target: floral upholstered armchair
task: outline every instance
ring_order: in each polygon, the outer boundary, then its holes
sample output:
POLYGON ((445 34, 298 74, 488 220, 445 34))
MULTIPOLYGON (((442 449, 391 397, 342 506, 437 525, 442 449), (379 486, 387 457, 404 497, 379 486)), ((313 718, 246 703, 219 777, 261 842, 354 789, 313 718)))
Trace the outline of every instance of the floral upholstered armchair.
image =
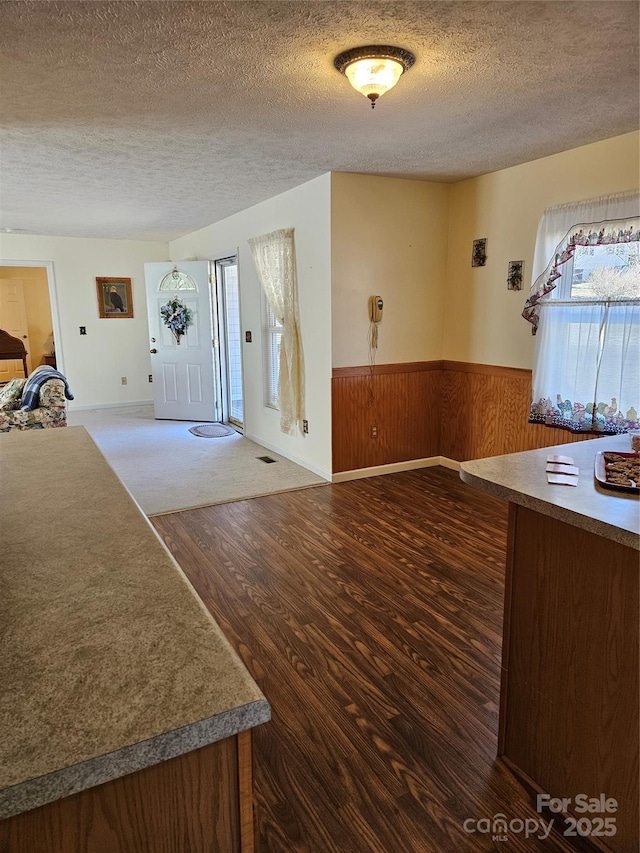
MULTIPOLYGON (((45 380, 39 387, 36 408, 25 412, 21 408, 23 401, 23 393, 28 380, 24 379, 14 379, 0 389, 0 432, 8 432, 12 430, 42 429, 52 427, 67 427, 65 391, 65 380, 52 377, 45 380)), ((29 378, 30 379, 39 371, 47 368, 37 368, 29 378)))

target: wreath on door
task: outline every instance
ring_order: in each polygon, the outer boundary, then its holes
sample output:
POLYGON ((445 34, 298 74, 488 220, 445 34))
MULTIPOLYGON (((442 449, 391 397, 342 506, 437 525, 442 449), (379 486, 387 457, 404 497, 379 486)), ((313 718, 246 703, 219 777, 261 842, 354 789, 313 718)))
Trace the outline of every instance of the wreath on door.
POLYGON ((160 312, 165 326, 169 328, 176 339, 177 344, 180 345, 180 338, 193 323, 192 311, 178 298, 174 298, 160 308, 160 312))

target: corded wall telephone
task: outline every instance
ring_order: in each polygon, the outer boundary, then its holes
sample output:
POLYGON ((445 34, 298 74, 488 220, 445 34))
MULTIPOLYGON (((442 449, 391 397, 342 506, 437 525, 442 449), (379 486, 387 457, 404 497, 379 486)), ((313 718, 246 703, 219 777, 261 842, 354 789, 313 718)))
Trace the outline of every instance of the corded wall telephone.
POLYGON ((369 298, 369 310, 370 328, 369 333, 370 355, 378 347, 378 324, 382 321, 383 307, 383 300, 380 296, 374 295, 369 298))
POLYGON ((369 299, 369 318, 371 322, 378 323, 382 320, 383 310, 383 299, 379 296, 371 296, 369 299))

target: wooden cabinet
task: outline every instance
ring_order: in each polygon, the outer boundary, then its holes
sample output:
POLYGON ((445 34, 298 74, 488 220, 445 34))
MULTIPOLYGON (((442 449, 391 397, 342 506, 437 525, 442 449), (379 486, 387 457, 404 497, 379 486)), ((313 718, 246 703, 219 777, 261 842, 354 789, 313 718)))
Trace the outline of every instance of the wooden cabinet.
POLYGON ((0 853, 123 853, 254 853, 252 804, 251 731, 246 731, 167 761, 56 801, 0 822, 0 853))
POLYGON ((35 431, 4 442, 0 491, 4 514, 0 532, 0 584, 11 613, 0 659, 0 682, 7 697, 0 710, 0 816, 0 853, 250 853, 251 849, 251 734, 244 729, 268 721, 271 712, 265 698, 153 530, 83 427, 35 431), (29 526, 24 511, 35 495, 40 503, 37 522, 29 526), (61 506, 74 517, 60 545, 61 506))
POLYGON ((638 849, 639 803, 638 772, 639 734, 639 566, 638 551, 521 506, 510 503, 499 748, 500 755, 526 784, 558 798, 572 798, 567 813, 593 820, 594 813, 575 813, 575 795, 614 797, 618 805, 615 814, 599 815, 615 817, 616 836, 590 839, 599 849, 630 852, 638 849))

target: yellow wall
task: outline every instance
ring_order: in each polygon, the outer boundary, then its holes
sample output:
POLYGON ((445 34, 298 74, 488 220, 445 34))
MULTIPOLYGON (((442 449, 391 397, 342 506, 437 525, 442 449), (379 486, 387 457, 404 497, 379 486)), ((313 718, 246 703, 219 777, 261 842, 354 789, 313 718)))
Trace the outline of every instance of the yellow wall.
POLYGON ((345 173, 331 173, 332 322, 332 367, 366 365, 368 360, 368 300, 371 295, 381 295, 384 300, 384 315, 379 327, 379 343, 376 360, 380 364, 442 359, 442 323, 446 290, 445 281, 447 253, 449 186, 445 184, 345 173))
POLYGON ((24 267, 0 266, 0 277, 4 279, 19 279, 23 281, 30 351, 31 370, 44 363, 44 355, 52 353, 53 340, 51 310, 46 269, 38 267, 24 267))
MULTIPOLYGON (((445 285, 444 340, 441 357, 451 360, 525 368, 532 367, 533 342, 529 325, 520 316, 531 281, 531 267, 538 220, 546 207, 607 194, 637 189, 639 185, 639 133, 635 132, 455 184, 451 188, 447 272, 445 285), (506 285, 508 261, 524 259, 525 263, 523 291, 508 291, 506 285), (487 238, 487 265, 479 268, 471 268, 472 241, 479 238, 487 238)), ((416 300, 414 310, 423 310, 416 300)))

